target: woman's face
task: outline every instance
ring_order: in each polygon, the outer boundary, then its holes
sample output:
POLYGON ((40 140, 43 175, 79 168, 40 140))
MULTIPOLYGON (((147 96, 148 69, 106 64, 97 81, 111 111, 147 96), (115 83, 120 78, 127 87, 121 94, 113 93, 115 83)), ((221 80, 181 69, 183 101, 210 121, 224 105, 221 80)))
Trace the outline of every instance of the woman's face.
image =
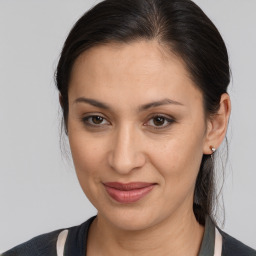
POLYGON ((211 145, 206 145, 207 123, 204 115, 202 94, 192 82, 182 61, 176 55, 166 54, 156 41, 140 41, 127 44, 110 44, 92 48, 83 53, 75 62, 72 72, 69 90, 69 103, 68 134, 74 163, 78 178, 82 188, 87 197, 98 210, 98 216, 119 228, 127 230, 139 230, 144 229, 176 216, 183 216, 192 211, 194 188, 203 153, 211 145))

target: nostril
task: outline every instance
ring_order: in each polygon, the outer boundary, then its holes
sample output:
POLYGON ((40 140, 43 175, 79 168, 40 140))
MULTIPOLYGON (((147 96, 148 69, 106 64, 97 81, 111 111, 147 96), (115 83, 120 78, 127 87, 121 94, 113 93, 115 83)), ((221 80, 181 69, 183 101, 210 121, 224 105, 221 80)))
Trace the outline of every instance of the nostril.
POLYGON ((136 153, 131 154, 127 155, 128 154, 122 154, 115 152, 115 155, 113 152, 109 157, 109 164, 113 170, 114 169, 117 172, 122 174, 126 174, 134 170, 142 167, 145 163, 145 158, 142 154, 136 153))

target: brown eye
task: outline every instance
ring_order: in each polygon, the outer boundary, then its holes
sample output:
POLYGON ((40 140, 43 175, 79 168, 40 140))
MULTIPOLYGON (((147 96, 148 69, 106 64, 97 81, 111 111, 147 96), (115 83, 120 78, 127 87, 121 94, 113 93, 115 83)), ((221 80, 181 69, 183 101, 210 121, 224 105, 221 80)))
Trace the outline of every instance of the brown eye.
POLYGON ((170 125, 175 122, 175 120, 171 118, 166 117, 161 115, 156 115, 152 117, 148 122, 147 126, 152 126, 154 130, 155 129, 162 129, 166 128, 170 125))
POLYGON ((101 127, 107 125, 109 125, 109 122, 104 118, 98 115, 93 115, 89 116, 83 117, 81 121, 87 126, 93 126, 97 128, 97 127, 101 127))
POLYGON ((91 118, 92 122, 95 124, 101 124, 101 123, 103 120, 103 118, 99 116, 94 116, 92 117, 91 118))
POLYGON ((153 120, 154 125, 159 126, 163 125, 165 121, 165 118, 158 116, 156 117, 154 117, 153 120))

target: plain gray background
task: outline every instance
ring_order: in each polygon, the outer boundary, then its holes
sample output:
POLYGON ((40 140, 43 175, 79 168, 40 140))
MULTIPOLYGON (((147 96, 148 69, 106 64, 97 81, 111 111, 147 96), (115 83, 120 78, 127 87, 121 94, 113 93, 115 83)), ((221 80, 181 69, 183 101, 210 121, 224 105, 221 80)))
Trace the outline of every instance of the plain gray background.
MULTIPOLYGON (((0 0, 0 140, 0 251, 4 251, 37 235, 57 229, 80 224, 97 212, 90 204, 81 190, 71 163, 65 160, 61 155, 59 144, 59 116, 58 95, 54 85, 53 77, 61 48, 67 34, 74 23, 85 11, 99 1, 79 0, 74 1, 54 0, 37 1, 33 0, 0 0)), ((197 0, 199 5, 213 21, 220 31, 226 43, 230 56, 233 79, 229 89, 232 101, 232 112, 228 134, 229 144, 229 160, 226 170, 226 181, 224 192, 226 215, 225 231, 247 244, 256 248, 256 181, 255 157, 256 153, 256 85, 255 81, 256 39, 256 0, 197 0)))

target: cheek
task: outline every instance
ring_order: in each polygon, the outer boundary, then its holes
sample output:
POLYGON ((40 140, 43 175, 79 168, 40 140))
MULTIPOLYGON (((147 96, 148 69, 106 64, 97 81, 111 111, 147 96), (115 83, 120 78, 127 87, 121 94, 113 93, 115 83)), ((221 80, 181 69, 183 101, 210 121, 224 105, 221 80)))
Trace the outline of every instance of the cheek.
POLYGON ((96 139, 92 136, 88 136, 83 129, 76 129, 76 126, 72 127, 70 124, 69 131, 69 141, 73 160, 77 176, 80 184, 83 190, 89 199, 91 194, 97 194, 96 186, 100 183, 101 172, 105 173, 104 172, 104 149, 103 142, 100 138, 96 139))
POLYGON ((103 174, 105 170, 103 160, 104 151, 101 143, 96 144, 94 139, 90 139, 89 136, 85 136, 84 132, 80 133, 70 133, 69 139, 74 165, 78 180, 83 191, 86 196, 97 209, 97 200, 101 195, 99 190, 99 186, 101 187, 102 174, 103 174))
POLYGON ((175 133, 175 137, 169 138, 164 144, 152 147, 152 150, 151 154, 153 163, 163 178, 167 186, 165 186, 166 189, 178 192, 194 188, 195 183, 197 175, 199 170, 202 157, 203 140, 202 133, 197 134, 189 132, 189 128, 187 132, 183 131, 181 134, 175 133), (156 150, 158 148, 161 150, 156 150))

